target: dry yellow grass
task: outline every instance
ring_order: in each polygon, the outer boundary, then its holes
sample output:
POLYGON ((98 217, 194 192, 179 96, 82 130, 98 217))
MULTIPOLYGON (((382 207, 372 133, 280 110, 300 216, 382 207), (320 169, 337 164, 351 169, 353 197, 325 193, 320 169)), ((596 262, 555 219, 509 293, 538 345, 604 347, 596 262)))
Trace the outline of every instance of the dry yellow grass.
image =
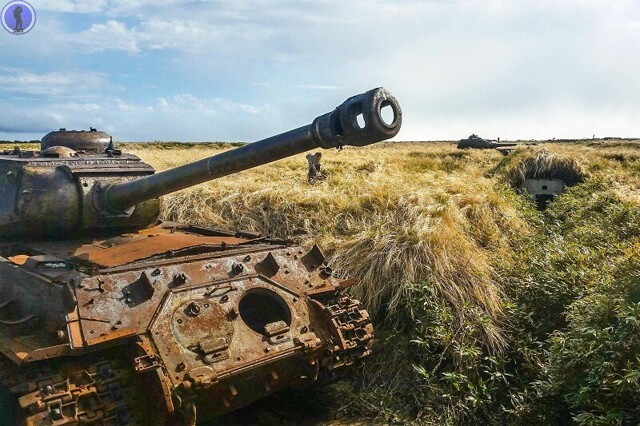
MULTIPOLYGON (((522 202, 509 187, 519 178, 535 170, 558 164, 568 173, 597 173, 602 168, 627 198, 638 198, 638 174, 628 173, 630 163, 639 164, 640 152, 634 144, 610 147, 560 144, 518 149, 507 158, 495 151, 457 150, 452 143, 384 143, 367 147, 323 152, 323 169, 330 175, 325 182, 311 187, 306 181, 306 160, 303 154, 197 186, 165 197, 163 215, 170 220, 257 231, 275 237, 292 237, 307 245, 318 242, 331 257, 334 268, 342 274, 356 277, 360 284, 353 290, 373 315, 385 312, 385 317, 393 319, 409 305, 404 303, 407 283, 428 283, 453 308, 460 324, 470 320, 481 324, 487 346, 498 351, 506 345, 502 319, 502 293, 496 282, 492 264, 514 258, 510 244, 514 235, 531 232, 516 202, 522 202), (580 160, 589 157, 589 170, 584 170, 580 160)), ((161 170, 223 152, 223 148, 200 147, 164 149, 135 144, 131 151, 161 170)))
MULTIPOLYGON (((304 245, 316 241, 330 254, 334 266, 340 273, 357 277, 360 283, 354 291, 374 315, 384 309, 390 319, 407 305, 403 303, 407 283, 429 283, 455 310, 460 321, 470 320, 471 312, 482 312, 486 344, 497 350, 505 345, 501 324, 502 297, 500 288, 496 285, 491 260, 496 256, 507 260, 511 251, 509 235, 529 232, 527 226, 509 200, 513 195, 506 187, 485 176, 486 171, 503 159, 499 153, 488 151, 460 151, 450 144, 407 144, 388 143, 366 148, 353 148, 323 153, 323 168, 330 174, 326 182, 311 187, 306 181, 306 159, 301 155, 194 187, 165 197, 164 216, 172 220, 205 223, 223 227, 247 229, 278 237, 295 237, 304 245)), ((135 152, 160 170, 214 154, 214 150, 193 148, 183 152, 137 147, 135 152)))

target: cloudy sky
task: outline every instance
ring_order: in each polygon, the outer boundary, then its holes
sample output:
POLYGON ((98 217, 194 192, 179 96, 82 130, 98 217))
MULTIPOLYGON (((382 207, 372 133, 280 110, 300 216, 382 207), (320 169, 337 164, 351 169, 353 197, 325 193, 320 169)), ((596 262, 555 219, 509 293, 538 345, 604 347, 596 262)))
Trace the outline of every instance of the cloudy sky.
POLYGON ((548 138, 606 136, 640 136, 640 2, 636 0, 252 0, 30 0, 37 13, 36 25, 29 33, 19 36, 0 30, 0 139, 38 139, 53 128, 86 129, 91 126, 110 132, 116 140, 251 141, 309 123, 313 118, 334 108, 349 96, 383 85, 397 96, 404 111, 404 123, 398 140, 458 139, 474 132, 489 138, 548 138))

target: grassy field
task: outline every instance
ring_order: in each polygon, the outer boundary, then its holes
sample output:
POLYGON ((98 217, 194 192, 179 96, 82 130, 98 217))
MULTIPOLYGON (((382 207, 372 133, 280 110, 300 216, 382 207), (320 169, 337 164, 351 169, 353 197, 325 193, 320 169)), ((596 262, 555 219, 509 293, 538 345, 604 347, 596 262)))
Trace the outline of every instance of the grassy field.
MULTIPOLYGON (((373 314, 383 310, 395 319, 406 295, 406 283, 432 280, 440 295, 458 309, 460 319, 470 315, 463 306, 471 304, 492 320, 483 325, 486 337, 493 347, 504 346, 503 330, 497 326, 501 313, 500 292, 493 279, 489 258, 497 255, 507 257, 510 253, 509 236, 529 232, 528 226, 514 206, 515 195, 506 186, 494 185, 494 180, 484 174, 502 159, 496 152, 460 152, 452 145, 387 143, 373 147, 323 153, 323 165, 330 175, 325 183, 312 186, 306 182, 306 159, 301 155, 267 166, 247 171, 165 197, 164 216, 173 220, 215 224, 219 226, 255 230, 271 236, 295 238, 306 245, 317 241, 332 256, 335 269, 358 277, 362 284, 356 290, 373 314)), ((164 150, 141 147, 132 150, 160 170, 215 153, 210 149, 172 150, 170 155, 164 150)))
MULTIPOLYGON (((638 142, 596 140, 577 143, 551 143, 519 148, 506 157, 495 151, 458 150, 450 143, 383 143, 368 147, 323 152, 323 169, 329 174, 326 181, 312 186, 306 182, 306 158, 300 155, 169 195, 164 200, 163 214, 166 219, 257 231, 276 237, 289 237, 307 245, 317 242, 330 257, 337 273, 360 280, 353 290, 376 320, 377 341, 374 356, 358 374, 327 389, 283 394, 257 407, 287 407, 279 411, 312 413, 313 417, 350 423, 356 419, 386 423, 447 424, 636 424, 640 423, 640 147, 638 142), (524 178, 532 174, 566 177, 573 185, 544 211, 537 211, 529 197, 517 189, 524 178)), ((164 144, 120 145, 161 170, 196 160, 229 149, 223 144, 164 144)), ((274 423, 282 423, 287 414, 268 414, 274 423)))
MULTIPOLYGON (((377 345, 374 358, 350 381, 310 396, 315 406, 325 404, 330 417, 374 419, 387 423, 460 424, 495 423, 526 424, 585 424, 638 423, 640 413, 640 145, 626 142, 595 141, 577 144, 547 144, 519 148, 507 157, 495 151, 459 150, 449 143, 390 143, 323 153, 323 166, 329 177, 324 183, 308 185, 304 154, 166 196, 163 209, 166 219, 253 230, 276 237, 291 237, 304 244, 319 243, 331 258, 337 273, 356 277, 360 284, 354 289, 377 322, 377 345), (570 173, 573 185, 544 212, 537 211, 529 198, 516 189, 526 173, 570 173)), ((169 147, 139 144, 128 149, 161 170, 221 152, 222 146, 169 147)))

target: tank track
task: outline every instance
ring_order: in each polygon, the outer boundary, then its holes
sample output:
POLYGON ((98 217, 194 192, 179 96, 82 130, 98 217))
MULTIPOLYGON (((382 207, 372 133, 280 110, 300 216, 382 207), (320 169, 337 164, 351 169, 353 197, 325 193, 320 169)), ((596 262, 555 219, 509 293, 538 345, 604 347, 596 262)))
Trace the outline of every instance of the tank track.
POLYGON ((368 312, 364 309, 359 301, 345 293, 331 300, 325 305, 323 310, 325 318, 332 324, 334 332, 332 342, 326 356, 321 359, 321 365, 324 371, 329 373, 328 375, 334 379, 341 375, 336 372, 343 373, 347 370, 360 364, 364 358, 371 354, 371 346, 373 339, 373 327, 368 312))
POLYGON ((122 367, 119 360, 100 359, 94 360, 75 360, 58 365, 27 367, 16 372, 16 366, 0 356, 0 385, 8 388, 18 401, 20 413, 21 424, 28 426, 57 425, 73 426, 78 425, 113 426, 161 424, 156 422, 150 423, 148 415, 153 408, 147 406, 145 398, 147 394, 143 389, 135 389, 134 385, 140 382, 131 377, 134 373, 130 369, 122 367))

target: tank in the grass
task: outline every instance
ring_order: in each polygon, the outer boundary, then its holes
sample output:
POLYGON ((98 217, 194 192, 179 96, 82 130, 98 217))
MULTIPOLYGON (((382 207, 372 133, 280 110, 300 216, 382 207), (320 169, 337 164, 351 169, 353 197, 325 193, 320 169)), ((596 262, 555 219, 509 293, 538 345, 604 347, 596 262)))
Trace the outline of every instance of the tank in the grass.
POLYGON ((64 425, 190 424, 229 412, 282 389, 331 381, 358 365, 369 353, 374 332, 368 314, 344 289, 353 282, 335 279, 319 247, 303 247, 250 232, 230 231, 158 220, 161 195, 312 149, 347 145, 364 146, 396 135, 401 125, 401 110, 395 98, 382 88, 350 98, 332 112, 316 118, 312 124, 158 174, 136 156, 121 152, 104 132, 59 130, 44 137, 40 151, 8 150, 0 153, 0 424, 64 425), (392 110, 392 119, 383 119, 383 108, 392 110))
POLYGON ((462 149, 492 149, 505 150, 512 149, 518 145, 517 143, 502 143, 496 140, 486 139, 482 138, 475 134, 471 134, 468 138, 459 140, 457 148, 462 149))

